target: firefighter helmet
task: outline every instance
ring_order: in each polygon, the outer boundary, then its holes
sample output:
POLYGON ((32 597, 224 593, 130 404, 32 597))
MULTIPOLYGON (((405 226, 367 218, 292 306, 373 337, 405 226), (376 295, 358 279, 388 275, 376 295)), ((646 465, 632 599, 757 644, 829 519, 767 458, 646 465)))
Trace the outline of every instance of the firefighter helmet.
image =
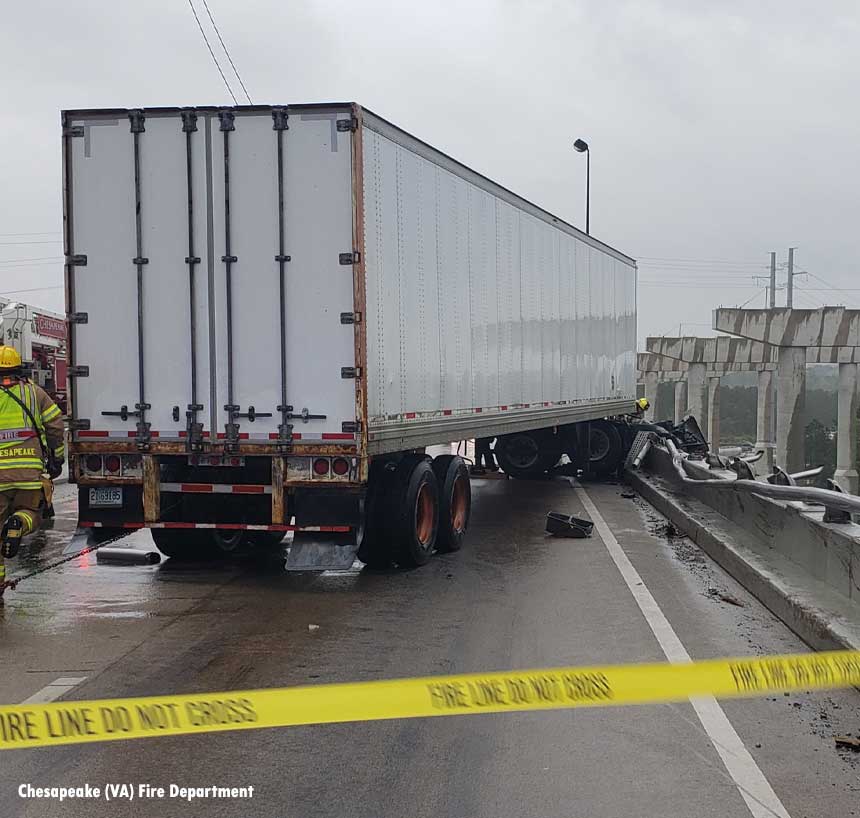
POLYGON ((20 355, 15 348, 8 346, 0 346, 0 371, 16 369, 22 367, 22 360, 20 355))

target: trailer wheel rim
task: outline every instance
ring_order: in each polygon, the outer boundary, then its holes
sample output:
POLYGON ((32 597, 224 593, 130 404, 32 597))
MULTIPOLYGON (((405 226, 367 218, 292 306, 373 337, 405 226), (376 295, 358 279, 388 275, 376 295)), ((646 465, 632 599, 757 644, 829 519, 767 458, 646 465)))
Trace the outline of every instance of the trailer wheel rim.
POLYGON ((428 547, 432 538, 434 522, 434 504, 432 494, 429 485, 426 483, 421 486, 416 499, 415 520, 415 527, 416 537, 424 548, 428 547))
POLYGON ((459 533, 464 532, 468 510, 468 484, 465 478, 460 474, 455 480, 453 486, 450 507, 451 505, 451 525, 454 532, 459 533))
POLYGON ((508 441, 505 446, 505 454, 512 465, 516 468, 527 470, 536 466, 539 460, 540 454, 540 448, 537 440, 532 435, 517 435, 508 441))
POLYGON ((604 430, 598 429, 592 429, 590 433, 589 444, 589 451, 590 461, 595 462, 603 459, 608 455, 611 448, 611 444, 609 436, 604 430))

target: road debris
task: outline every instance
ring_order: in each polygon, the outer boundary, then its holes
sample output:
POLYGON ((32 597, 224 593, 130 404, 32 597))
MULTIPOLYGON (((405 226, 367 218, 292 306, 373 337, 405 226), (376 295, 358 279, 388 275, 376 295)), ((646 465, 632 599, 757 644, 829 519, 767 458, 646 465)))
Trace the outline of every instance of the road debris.
POLYGON ((592 521, 570 515, 566 515, 558 512, 549 512, 547 515, 545 531, 551 535, 575 538, 586 538, 592 535, 594 525, 592 521))
POLYGON ((116 547, 112 548, 104 547, 97 550, 97 561, 99 564, 130 565, 155 565, 161 563, 161 555, 155 551, 147 551, 123 547, 116 547))
POLYGON ((856 751, 860 751, 860 738, 849 736, 834 736, 834 742, 837 747, 847 748, 856 751))
POLYGON ((710 596, 715 597, 729 604, 739 607, 745 607, 745 603, 744 603, 729 593, 715 588, 709 588, 707 592, 710 596))

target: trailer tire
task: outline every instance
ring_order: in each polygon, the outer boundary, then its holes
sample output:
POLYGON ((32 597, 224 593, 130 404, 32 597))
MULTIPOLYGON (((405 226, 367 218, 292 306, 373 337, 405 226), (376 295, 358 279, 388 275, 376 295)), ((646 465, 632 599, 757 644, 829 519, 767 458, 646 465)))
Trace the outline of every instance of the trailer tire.
POLYGON ((468 469, 462 458, 454 455, 437 456, 433 461, 432 467, 438 483, 439 491, 439 517, 436 547, 440 553, 460 551, 468 527, 471 510, 471 489, 468 469))
POLYGON ((372 569, 384 569, 391 566, 392 560, 390 538, 385 525, 386 499, 393 482, 393 469, 388 468, 393 464, 383 461, 376 461, 371 464, 368 483, 368 489, 365 504, 365 520, 357 555, 360 560, 372 569))
POLYGON ((589 435, 589 470, 595 475, 602 477, 608 476, 617 470, 623 461, 623 446, 621 436, 615 425, 605 419, 590 422, 589 435))
POLYGON ((386 513, 393 559, 401 568, 412 568, 422 566, 430 560, 437 541, 439 514, 439 486, 430 461, 425 454, 409 454, 402 459, 393 474, 393 490, 387 493, 386 513))
POLYGON ((560 436, 547 429, 540 429, 504 435, 498 438, 494 451, 499 465, 506 474, 519 479, 533 479, 541 476, 558 462, 562 454, 563 442, 560 436))
POLYGON ((151 528, 150 532, 156 547, 166 556, 177 561, 203 561, 216 559, 218 555, 208 531, 199 530, 151 528))

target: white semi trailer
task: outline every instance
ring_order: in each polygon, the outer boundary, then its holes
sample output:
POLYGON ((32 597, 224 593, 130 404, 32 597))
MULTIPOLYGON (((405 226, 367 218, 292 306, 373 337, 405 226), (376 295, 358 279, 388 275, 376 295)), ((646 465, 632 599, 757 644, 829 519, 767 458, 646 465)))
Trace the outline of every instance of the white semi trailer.
POLYGON ((621 436, 604 418, 630 411, 635 399, 636 267, 632 260, 354 103, 273 106, 75 110, 62 115, 72 479, 78 483, 80 525, 95 534, 148 526, 160 550, 180 559, 282 540, 285 532, 295 531, 288 566, 299 569, 349 566, 357 553, 370 564, 420 565, 436 550, 457 550, 468 526, 471 499, 467 469, 459 456, 425 456, 425 446, 492 436, 503 468, 518 477, 552 468, 562 453, 607 471, 621 458, 621 436))

